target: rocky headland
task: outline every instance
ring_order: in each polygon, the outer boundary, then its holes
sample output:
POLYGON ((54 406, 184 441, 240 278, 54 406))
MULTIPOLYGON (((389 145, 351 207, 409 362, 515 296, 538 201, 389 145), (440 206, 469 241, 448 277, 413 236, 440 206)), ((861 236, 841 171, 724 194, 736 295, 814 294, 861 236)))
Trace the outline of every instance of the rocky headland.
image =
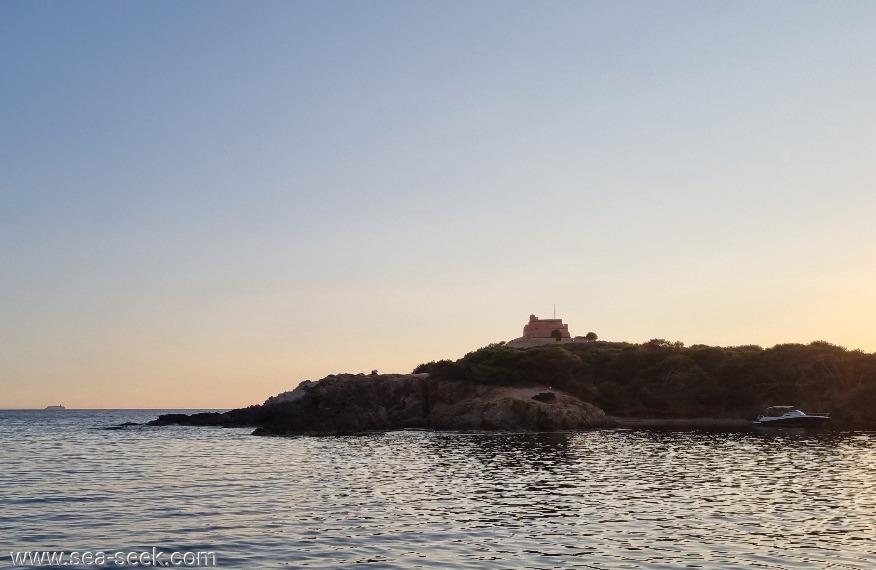
POLYGON ((751 421, 769 405, 795 405, 808 412, 830 413, 832 428, 873 429, 876 425, 872 411, 876 405, 876 355, 817 341, 807 344, 784 344, 765 349, 756 345, 716 347, 654 339, 642 344, 565 338, 522 348, 503 343, 489 344, 458 359, 433 361, 417 366, 411 374, 341 374, 303 383, 296 389, 268 399, 262 404, 220 413, 168 414, 152 422, 153 426, 171 424, 252 427, 263 436, 308 433, 351 433, 376 430, 415 429, 456 430, 568 430, 610 426, 634 429, 752 429, 751 421))
POLYGON ((459 430, 517 430, 552 431, 604 427, 614 422, 599 408, 565 392, 544 386, 495 386, 437 379, 422 374, 347 374, 331 375, 318 381, 305 381, 293 390, 270 398, 261 404, 222 413, 164 414, 150 425, 187 425, 255 428, 254 435, 282 435, 330 433, 353 433, 370 431, 410 429, 459 430))

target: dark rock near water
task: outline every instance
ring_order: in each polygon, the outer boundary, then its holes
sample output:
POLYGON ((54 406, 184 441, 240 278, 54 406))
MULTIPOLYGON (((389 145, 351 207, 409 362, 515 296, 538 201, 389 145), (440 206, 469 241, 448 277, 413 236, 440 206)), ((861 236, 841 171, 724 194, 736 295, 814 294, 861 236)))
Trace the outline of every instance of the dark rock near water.
POLYGON ((195 426, 256 427, 255 435, 288 435, 306 433, 350 433, 380 430, 413 429, 458 430, 520 430, 551 431, 600 427, 612 424, 602 410, 569 394, 542 386, 528 387, 509 387, 478 385, 430 378, 428 374, 344 374, 329 376, 317 382, 305 381, 294 390, 268 399, 265 403, 222 413, 164 414, 149 425, 191 425, 195 426))
POLYGON ((552 392, 542 392, 532 396, 532 399, 545 403, 554 401, 556 398, 556 394, 552 392))
POLYGON ((123 422, 123 423, 111 426, 105 427, 100 429, 109 431, 116 430, 124 430, 129 428, 138 427, 142 427, 143 424, 135 422, 123 422))

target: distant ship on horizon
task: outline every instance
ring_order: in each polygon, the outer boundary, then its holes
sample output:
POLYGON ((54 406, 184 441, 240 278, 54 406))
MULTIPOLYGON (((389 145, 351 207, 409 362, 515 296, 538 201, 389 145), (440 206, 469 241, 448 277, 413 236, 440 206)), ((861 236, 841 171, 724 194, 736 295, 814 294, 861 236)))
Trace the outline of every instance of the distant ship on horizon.
POLYGON ((61 405, 50 405, 43 408, 46 410, 66 410, 65 406, 61 405))

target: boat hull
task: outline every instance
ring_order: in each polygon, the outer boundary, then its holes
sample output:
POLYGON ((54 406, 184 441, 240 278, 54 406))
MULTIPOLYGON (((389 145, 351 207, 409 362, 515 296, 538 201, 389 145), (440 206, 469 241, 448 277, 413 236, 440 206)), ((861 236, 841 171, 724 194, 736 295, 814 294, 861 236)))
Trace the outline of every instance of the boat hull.
POLYGON ((803 417, 782 418, 768 419, 755 420, 754 425, 760 427, 817 427, 821 426, 828 421, 829 417, 823 416, 807 416, 803 417))

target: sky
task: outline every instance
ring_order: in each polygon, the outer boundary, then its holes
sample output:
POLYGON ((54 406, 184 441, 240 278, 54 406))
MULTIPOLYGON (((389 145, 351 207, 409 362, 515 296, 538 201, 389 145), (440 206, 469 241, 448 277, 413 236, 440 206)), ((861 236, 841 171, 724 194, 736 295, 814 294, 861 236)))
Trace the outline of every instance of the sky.
POLYGON ((482 346, 519 337, 530 315, 563 318, 573 336, 595 331, 602 340, 643 342, 653 338, 721 346, 826 341, 852 349, 876 352, 876 33, 876 3, 868 1, 575 1, 157 1, 153 2, 5 0, 0 9, 0 408, 41 408, 52 403, 81 408, 227 408, 245 406, 334 372, 409 372, 421 362, 459 357, 482 346))

